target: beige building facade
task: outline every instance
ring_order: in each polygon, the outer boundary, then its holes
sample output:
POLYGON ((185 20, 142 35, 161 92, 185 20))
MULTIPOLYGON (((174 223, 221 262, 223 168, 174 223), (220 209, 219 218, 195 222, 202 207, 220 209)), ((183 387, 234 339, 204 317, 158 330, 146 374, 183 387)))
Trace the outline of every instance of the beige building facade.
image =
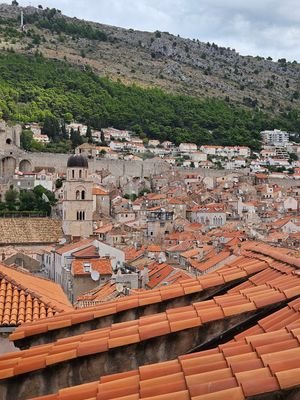
POLYGON ((65 235, 69 237, 81 237, 86 238, 93 234, 93 223, 92 219, 93 211, 93 194, 92 196, 93 182, 88 179, 88 161, 83 155, 74 155, 69 158, 67 166, 67 178, 64 187, 63 212, 63 230, 65 235))

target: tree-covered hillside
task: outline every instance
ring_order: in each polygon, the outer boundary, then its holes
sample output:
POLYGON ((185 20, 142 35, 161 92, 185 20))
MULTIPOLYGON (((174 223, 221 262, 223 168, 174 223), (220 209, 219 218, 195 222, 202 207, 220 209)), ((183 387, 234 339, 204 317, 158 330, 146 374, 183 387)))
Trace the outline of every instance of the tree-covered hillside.
POLYGON ((248 145, 255 149, 259 144, 259 132, 264 129, 281 128, 300 132, 300 115, 298 111, 290 111, 280 115, 275 119, 257 110, 246 110, 223 100, 199 98, 167 94, 158 89, 145 89, 135 86, 128 86, 99 77, 86 67, 79 68, 73 67, 66 62, 45 60, 41 55, 29 56, 18 55, 10 52, 1 52, 0 57, 0 108, 3 119, 23 122, 44 121, 47 116, 53 115, 62 120, 71 114, 75 120, 90 124, 94 129, 110 126, 121 129, 131 129, 139 133, 144 132, 149 138, 168 139, 176 142, 191 141, 200 144, 208 144, 248 145))

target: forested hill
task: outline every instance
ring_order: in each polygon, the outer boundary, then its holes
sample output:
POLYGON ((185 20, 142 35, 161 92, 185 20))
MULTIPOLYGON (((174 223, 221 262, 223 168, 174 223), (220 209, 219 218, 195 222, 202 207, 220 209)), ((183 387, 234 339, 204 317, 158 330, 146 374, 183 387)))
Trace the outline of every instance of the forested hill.
POLYGON ((134 83, 146 87, 157 86, 168 92, 204 97, 215 97, 234 102, 249 108, 258 108, 274 114, 300 105, 300 65, 295 61, 282 58, 278 60, 260 57, 242 56, 236 50, 219 46, 215 43, 202 43, 201 38, 193 39, 185 39, 166 32, 145 32, 115 27, 64 16, 56 9, 12 6, 0 3, 0 39, 2 48, 12 48, 17 52, 30 54, 38 50, 47 58, 66 60, 74 64, 88 64, 97 74, 127 83, 134 83), (20 22, 21 10, 24 14, 25 29, 20 31, 20 22))
POLYGON ((72 118, 89 124, 95 129, 110 126, 122 129, 131 129, 140 134, 145 133, 149 138, 168 139, 177 142, 190 141, 200 144, 230 144, 248 145, 256 149, 259 144, 259 132, 264 129, 277 127, 293 131, 300 131, 300 114, 295 111, 283 113, 276 118, 255 109, 248 110, 221 99, 200 99, 192 96, 174 95, 166 93, 159 89, 146 89, 133 85, 129 86, 122 83, 99 77, 88 67, 75 67, 64 61, 47 60, 39 53, 29 56, 22 55, 9 51, 1 51, 0 56, 0 108, 3 119, 23 122, 38 121, 43 122, 48 115, 52 115, 61 121, 72 118))

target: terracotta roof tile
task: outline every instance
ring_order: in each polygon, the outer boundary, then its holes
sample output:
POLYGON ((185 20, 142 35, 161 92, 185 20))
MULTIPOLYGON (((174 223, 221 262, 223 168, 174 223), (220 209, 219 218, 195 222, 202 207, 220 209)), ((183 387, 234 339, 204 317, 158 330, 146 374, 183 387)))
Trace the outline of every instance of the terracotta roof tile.
POLYGON ((245 400, 245 398, 242 389, 238 387, 234 388, 232 388, 226 389, 211 393, 193 397, 193 400, 222 400, 226 399, 235 400, 245 400))
MULTIPOLYGON (((144 295, 145 292, 130 296, 130 300, 120 299, 109 301, 105 307, 97 306, 90 317, 86 316, 87 317, 80 316, 77 320, 77 315, 81 310, 75 311, 72 318, 68 315, 65 316, 64 320, 71 320, 72 325, 80 322, 81 321, 92 319, 126 310, 137 306, 137 300, 140 307, 143 307, 148 304, 160 303, 161 301, 187 295, 193 293, 199 292, 207 288, 224 284, 224 277, 226 274, 226 281, 236 278, 234 274, 228 272, 229 267, 228 267, 222 271, 221 271, 202 277, 197 280, 190 279, 189 281, 184 280, 178 285, 180 286, 161 287, 159 292, 146 292, 147 296, 144 295)), ((220 308, 208 312, 207 317, 203 316, 207 321, 223 317, 223 313, 220 308)), ((21 338, 25 336, 30 336, 34 333, 29 330, 25 332, 20 329, 13 333, 10 338, 14 339, 21 338)), ((246 257, 240 257, 239 260, 240 268, 243 268, 243 262, 252 263, 253 260, 246 257)), ((59 329, 59 325, 54 324, 56 320, 54 316, 53 323, 49 321, 47 325, 49 330, 59 329)), ((266 269, 268 266, 264 261, 254 260, 259 263, 262 269, 266 269)), ((73 246, 78 247, 78 243, 75 245, 67 245, 62 248, 61 251, 70 250, 73 246)), ((78 242, 87 247, 91 244, 91 240, 78 242)), ((66 322, 60 322, 61 326, 68 323, 66 322)), ((156 273, 154 268, 152 271, 155 277, 156 273)), ((88 309, 85 313, 89 314, 88 309)))
POLYGON ((276 377, 279 383, 281 389, 286 389, 294 386, 298 386, 300 383, 300 368, 295 368, 295 369, 278 372, 276 373, 276 377))
MULTIPOLYGON (((26 271, 0 264, 0 326, 15 326, 27 322, 37 321, 44 318, 49 315, 59 313, 66 310, 71 310, 72 307, 60 286, 53 282, 36 276, 26 271)), ((42 333, 47 331, 47 326, 43 322, 38 326, 31 329, 36 334, 42 333)), ((23 334, 18 337, 22 338, 23 334)))
POLYGON ((111 260, 106 258, 81 259, 80 260, 79 258, 72 261, 71 268, 72 274, 76 276, 81 275, 85 275, 90 276, 91 274, 90 272, 86 272, 85 268, 85 264, 88 262, 90 265, 92 271, 96 271, 100 273, 102 275, 112 275, 112 271, 111 260))
POLYGON ((280 389, 277 378, 272 376, 268 377, 261 377, 258 375, 259 376, 255 376, 255 383, 254 385, 252 380, 242 382, 241 386, 246 397, 249 396, 253 396, 259 394, 263 394, 265 393, 278 391, 280 389))

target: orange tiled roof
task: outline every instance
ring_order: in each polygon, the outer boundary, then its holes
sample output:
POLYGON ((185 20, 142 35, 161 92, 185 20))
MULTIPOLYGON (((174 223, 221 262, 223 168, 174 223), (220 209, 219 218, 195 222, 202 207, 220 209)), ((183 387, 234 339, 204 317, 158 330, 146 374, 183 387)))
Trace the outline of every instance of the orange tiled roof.
MULTIPOLYGON (((108 351, 116 348, 138 343, 152 338, 202 326, 212 321, 221 320, 230 316, 239 315, 246 312, 253 312, 270 305, 280 303, 294 297, 300 283, 300 277, 294 276, 294 287, 282 291, 273 287, 257 287, 255 291, 247 289, 242 291, 238 294, 227 294, 215 297, 211 300, 193 303, 189 306, 176 308, 155 315, 145 316, 135 320, 113 324, 108 327, 86 332, 66 339, 60 339, 50 344, 35 346, 31 349, 13 353, 9 353, 0 358, 0 379, 14 377, 25 372, 30 372, 54 364, 58 364, 78 357, 87 356, 108 351), (39 363, 34 363, 37 353, 39 357, 39 363)), ((182 290, 178 287, 170 287, 169 291, 182 290)), ((44 323, 44 332, 47 328, 44 323)), ((295 347, 299 347, 298 341, 295 347)), ((103 316, 108 314, 104 312, 103 316)))
POLYGON ((62 389, 50 397, 40 397, 31 400, 62 400, 79 396, 81 400, 96 399, 117 400, 135 400, 145 398, 149 400, 191 400, 244 400, 260 395, 270 396, 267 398, 283 398, 284 393, 288 394, 291 389, 296 397, 299 393, 300 379, 299 369, 300 351, 299 343, 300 337, 300 328, 289 330, 283 329, 275 333, 255 334, 237 342, 229 342, 209 350, 180 356, 174 360, 142 366, 136 370, 101 377, 98 381, 82 385, 62 389))
POLYGON ((166 199, 166 194, 152 193, 148 193, 145 197, 149 200, 161 200, 166 199))
POLYGON ((165 236, 165 240, 175 240, 179 242, 181 242, 187 240, 194 240, 195 238, 195 232, 185 231, 181 232, 173 232, 165 236))
POLYGON ((60 312, 73 309, 60 286, 51 281, 33 275, 28 272, 22 271, 12 267, 8 267, 0 264, 0 326, 15 326, 27 322, 37 321, 41 318, 50 317, 60 312))
POLYGON ((181 270, 177 270, 175 273, 170 275, 167 279, 168 283, 171 284, 178 283, 182 281, 190 280, 192 277, 186 272, 181 270))
POLYGON ((160 263, 162 264, 156 263, 152 263, 154 264, 148 265, 149 271, 149 280, 147 284, 148 288, 152 289, 156 287, 162 282, 164 282, 167 277, 174 271, 173 267, 165 263, 160 263))
POLYGON ((152 244, 151 244, 147 246, 147 251, 150 252, 161 252, 162 250, 161 246, 152 244))
POLYGON ((64 253, 74 250, 75 250, 80 247, 86 246, 87 247, 92 243, 94 239, 82 239, 82 240, 75 242, 70 243, 60 247, 56 249, 56 253, 60 254, 61 255, 64 253))
POLYGON ((167 249, 168 252, 185 252, 190 249, 195 245, 194 241, 188 240, 187 240, 175 245, 168 248, 167 249))
POLYGON ((145 251, 145 249, 143 245, 141 248, 137 249, 134 247, 128 247, 123 250, 124 251, 125 259, 126 261, 130 261, 135 259, 143 255, 145 251))
POLYGON ((96 195, 97 196, 99 195, 104 196, 109 195, 109 193, 103 189, 98 187, 94 187, 92 190, 92 195, 96 195))
POLYGON ((286 218, 281 218, 277 220, 272 222, 271 226, 276 229, 277 228, 281 228, 289 222, 291 221, 291 217, 284 217, 286 218))
POLYGON ((116 290, 116 284, 113 282, 109 281, 103 285, 97 287, 81 295, 77 298, 77 302, 76 306, 81 307, 86 307, 95 305, 100 303, 107 302, 121 295, 116 290))
POLYGON ((113 224, 111 223, 109 223, 105 225, 98 228, 93 231, 96 233, 100 233, 98 234, 104 233, 102 234, 110 232, 113 228, 113 224))
POLYGON ((80 250, 76 251, 72 253, 72 256, 76 258, 92 258, 99 257, 99 251, 97 247, 92 245, 84 248, 80 250))
POLYGON ((212 267, 225 260, 229 257, 231 253, 227 251, 222 251, 221 253, 215 254, 210 255, 208 259, 204 261, 192 260, 191 258, 190 262, 191 266, 196 269, 202 272, 204 272, 212 267))
POLYGON ((186 258, 191 258, 199 255, 203 250, 203 248, 195 247, 197 248, 193 248, 186 251, 182 253, 181 252, 181 257, 186 258))
POLYGON ((111 260, 106 258, 98 258, 96 259, 77 259, 72 261, 72 274, 76 276, 79 275, 85 275, 90 276, 90 272, 85 272, 84 265, 88 262, 91 266, 91 270, 99 272, 100 275, 112 275, 112 271, 111 260))
MULTIPOLYGON (((67 312, 52 318, 47 325, 43 323, 42 329, 46 332, 59 328, 59 326, 71 326, 80 322, 81 318, 85 321, 93 320, 101 315, 110 315, 137 307, 143 307, 148 304, 155 304, 170 299, 200 292, 207 289, 233 281, 272 267, 271 263, 268 263, 263 260, 255 259, 248 257, 242 256, 229 266, 225 266, 214 272, 196 279, 183 280, 175 285, 165 286, 124 298, 114 300, 98 306, 93 309, 88 308, 76 310, 71 313, 67 312)), ((39 326, 39 322, 35 322, 25 329, 21 326, 16 329, 10 336, 11 340, 15 340, 30 336, 37 335, 36 331, 39 326)))
POLYGON ((292 301, 285 307, 258 321, 258 323, 252 327, 235 336, 234 340, 238 340, 242 339, 247 336, 251 335, 255 333, 263 333, 274 332, 284 328, 286 328, 289 330, 300 327, 300 313, 299 315, 300 302, 299 298, 292 301))

